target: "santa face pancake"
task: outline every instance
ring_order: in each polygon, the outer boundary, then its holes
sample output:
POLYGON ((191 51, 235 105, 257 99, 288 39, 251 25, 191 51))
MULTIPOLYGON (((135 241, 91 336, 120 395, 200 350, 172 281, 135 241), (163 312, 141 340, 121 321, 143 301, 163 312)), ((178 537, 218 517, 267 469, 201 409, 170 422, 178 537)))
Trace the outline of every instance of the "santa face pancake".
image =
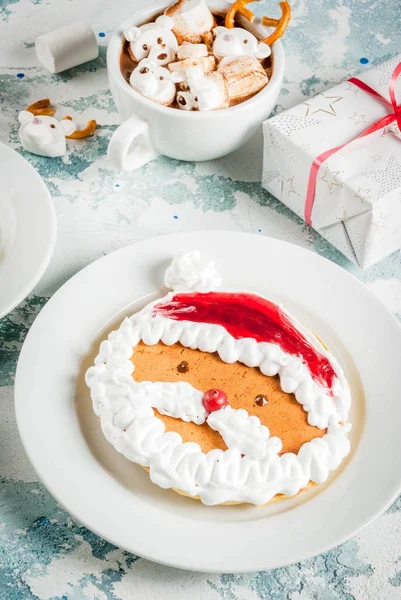
POLYGON ((241 502, 263 505, 279 495, 293 496, 310 485, 322 483, 349 452, 350 446, 347 436, 350 427, 347 423, 351 399, 348 385, 343 372, 336 360, 311 332, 279 306, 255 294, 215 291, 221 282, 212 262, 204 259, 195 251, 175 259, 166 273, 165 282, 173 291, 123 322, 102 344, 94 366, 87 371, 86 377, 94 407, 106 439, 127 458, 148 469, 152 481, 163 488, 172 488, 210 505, 241 502))

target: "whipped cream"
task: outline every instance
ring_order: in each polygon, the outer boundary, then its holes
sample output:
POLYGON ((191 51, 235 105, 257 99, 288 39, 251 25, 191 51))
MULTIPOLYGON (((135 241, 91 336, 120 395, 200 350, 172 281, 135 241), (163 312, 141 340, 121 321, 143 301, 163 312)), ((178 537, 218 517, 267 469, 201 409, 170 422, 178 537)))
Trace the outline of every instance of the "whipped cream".
POLYGON ((282 448, 282 441, 277 437, 270 438, 269 429, 265 426, 261 425, 259 417, 249 415, 245 409, 233 409, 229 405, 219 410, 212 412, 207 419, 208 425, 213 429, 219 432, 228 448, 233 449, 237 449, 243 455, 254 460, 261 460, 265 459, 270 455, 278 454, 282 448))
POLYGON ((174 258, 171 264, 167 269, 165 274, 164 281, 167 288, 177 291, 184 290, 188 291, 208 292, 220 287, 222 280, 216 269, 214 260, 204 258, 198 250, 195 250, 181 255, 174 258))
MULTIPOLYGON (((260 343, 248 338, 236 340, 222 326, 184 321, 176 321, 154 314, 154 307, 172 300, 174 294, 170 293, 164 298, 152 303, 128 319, 102 343, 94 365, 86 372, 86 382, 90 388, 95 413, 99 416, 104 435, 115 448, 129 459, 149 468, 151 480, 163 488, 175 488, 200 498, 206 504, 218 504, 228 501, 248 502, 258 505, 267 503, 277 494, 295 495, 311 481, 321 484, 349 452, 350 444, 347 438, 350 426, 341 424, 347 421, 350 404, 350 393, 345 377, 338 363, 324 348, 317 338, 291 317, 301 332, 320 353, 328 357, 336 374, 332 397, 324 387, 312 379, 309 371, 299 358, 287 354, 274 344, 260 343), (149 345, 162 341, 165 345, 179 344, 210 353, 217 352, 222 360, 229 363, 239 361, 249 366, 258 366, 265 375, 279 374, 282 390, 293 392, 308 414, 309 423, 327 431, 324 436, 303 444, 298 453, 286 453, 279 456, 282 447, 281 440, 270 436, 268 428, 260 424, 260 420, 241 409, 236 410, 228 406, 208 415, 202 403, 203 393, 186 383, 136 382, 132 376, 134 369, 132 361, 133 350, 140 340, 149 345), (222 435, 229 450, 214 450, 204 454, 197 443, 183 443, 178 433, 166 432, 163 422, 155 416, 154 407, 163 414, 200 424, 205 422, 222 435)), ((176 290, 192 291, 207 282, 208 291, 218 284, 213 262, 203 260, 199 253, 193 252, 175 259, 166 273, 165 282, 176 290), (190 264, 195 264, 198 272, 195 278, 190 277, 190 264)))
POLYGON ((238 27, 230 28, 220 26, 213 29, 216 36, 213 45, 213 53, 219 60, 225 57, 246 56, 252 56, 259 59, 267 58, 271 53, 270 47, 257 39, 253 34, 246 30, 238 27))
POLYGON ((24 149, 34 154, 47 157, 56 157, 63 156, 66 151, 66 136, 71 134, 76 130, 76 126, 72 120, 64 119, 59 122, 56 118, 44 115, 36 116, 30 112, 24 110, 19 113, 18 118, 20 124, 19 135, 21 143, 24 149))

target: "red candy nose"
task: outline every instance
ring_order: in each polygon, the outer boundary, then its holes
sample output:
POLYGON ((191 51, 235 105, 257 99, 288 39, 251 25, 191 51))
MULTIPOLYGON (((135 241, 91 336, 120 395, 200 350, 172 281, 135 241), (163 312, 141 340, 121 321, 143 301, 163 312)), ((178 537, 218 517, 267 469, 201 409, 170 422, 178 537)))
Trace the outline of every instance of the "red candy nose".
POLYGON ((203 399, 203 403, 206 410, 210 413, 218 410, 228 405, 228 401, 227 396, 223 390, 217 389, 211 389, 204 393, 203 399))

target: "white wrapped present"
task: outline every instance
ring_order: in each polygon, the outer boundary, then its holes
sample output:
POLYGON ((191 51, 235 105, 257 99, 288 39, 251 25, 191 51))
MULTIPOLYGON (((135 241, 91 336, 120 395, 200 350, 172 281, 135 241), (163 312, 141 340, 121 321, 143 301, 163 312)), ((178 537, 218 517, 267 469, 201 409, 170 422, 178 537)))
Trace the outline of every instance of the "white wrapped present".
POLYGON ((401 66, 401 54, 366 71, 362 75, 342 83, 264 122, 264 161, 262 185, 307 222, 351 260, 365 268, 401 248, 401 135, 400 131, 401 111, 395 104, 401 104, 401 66), (327 158, 325 152, 345 145, 327 158), (391 103, 390 86, 395 90, 391 103), (373 125, 378 131, 369 133, 373 125))

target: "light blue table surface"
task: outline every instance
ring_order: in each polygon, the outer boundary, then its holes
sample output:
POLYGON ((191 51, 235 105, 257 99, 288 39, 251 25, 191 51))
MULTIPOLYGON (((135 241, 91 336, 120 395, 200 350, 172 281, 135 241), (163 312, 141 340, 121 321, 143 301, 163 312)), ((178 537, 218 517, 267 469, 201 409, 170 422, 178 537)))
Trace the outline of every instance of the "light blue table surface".
MULTIPOLYGON (((129 599, 198 600, 247 600, 268 599, 305 600, 400 599, 401 595, 401 500, 353 539, 330 552, 287 568, 247 575, 210 575, 179 571, 150 563, 110 545, 70 518, 38 481, 19 442, 13 407, 13 384, 18 355, 31 323, 50 296, 72 275, 95 259, 130 242, 169 232, 214 229, 232 229, 277 237, 314 250, 355 274, 401 319, 401 260, 398 252, 363 272, 260 187, 261 165, 261 139, 259 135, 237 154, 204 164, 182 163, 162 157, 133 174, 116 173, 109 168, 105 156, 108 140, 119 120, 107 86, 105 59, 107 41, 112 29, 141 3, 136 0, 0 0, 0 140, 20 152, 37 168, 54 198, 58 219, 58 239, 53 259, 41 282, 25 301, 0 322, 0 600, 124 600, 129 599), (95 117, 100 125, 94 138, 87 142, 70 142, 68 159, 48 159, 26 154, 19 145, 17 112, 42 97, 49 97, 56 106, 71 111, 80 125, 95 117), (33 43, 38 34, 84 19, 92 25, 101 46, 99 59, 54 77, 37 65, 33 43)), ((276 112, 285 109, 363 69, 401 52, 401 3, 395 0, 292 0, 293 18, 284 42, 288 65, 276 112)), ((257 8, 258 14, 277 12, 276 2, 264 0, 257 8)))

